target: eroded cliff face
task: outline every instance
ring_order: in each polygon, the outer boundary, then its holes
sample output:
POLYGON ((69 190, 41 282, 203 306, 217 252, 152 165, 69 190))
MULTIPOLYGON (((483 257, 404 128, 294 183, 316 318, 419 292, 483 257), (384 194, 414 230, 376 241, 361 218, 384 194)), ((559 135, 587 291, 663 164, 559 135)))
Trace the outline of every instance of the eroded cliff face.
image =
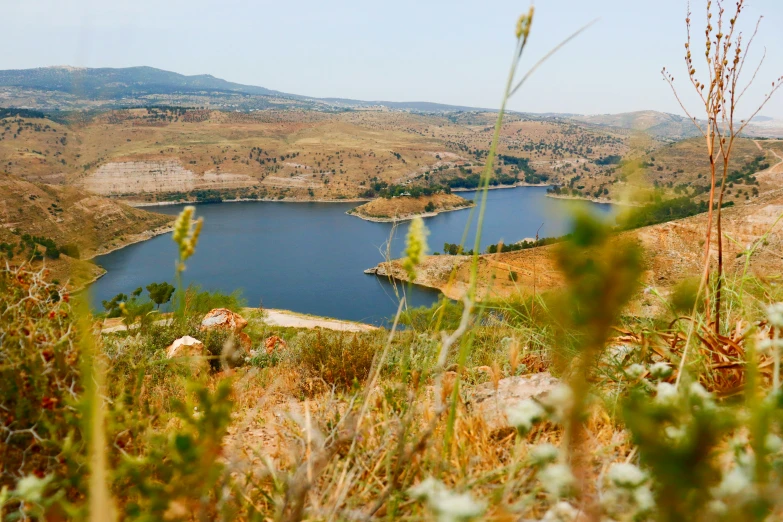
POLYGON ((155 161, 150 160, 140 161, 111 162, 102 165, 94 172, 81 179, 78 184, 85 189, 97 194, 108 196, 128 195, 146 193, 184 192, 195 190, 241 188, 253 186, 258 183, 256 179, 247 175, 208 171, 202 175, 185 168, 178 159, 155 161))

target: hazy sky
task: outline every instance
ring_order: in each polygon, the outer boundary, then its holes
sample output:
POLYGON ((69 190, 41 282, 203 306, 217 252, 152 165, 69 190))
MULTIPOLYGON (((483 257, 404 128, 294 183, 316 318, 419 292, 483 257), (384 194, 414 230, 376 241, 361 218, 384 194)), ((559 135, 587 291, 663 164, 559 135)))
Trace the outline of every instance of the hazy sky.
MULTIPOLYGON (((147 0, 2 0, 4 41, 13 43, 0 54, 0 69, 63 65, 98 67, 152 66, 185 74, 207 73, 224 79, 308 96, 400 101, 426 101, 495 108, 499 101, 514 45, 514 28, 518 15, 528 7, 527 0, 398 0, 394 1, 302 0, 275 1, 147 0)), ((665 65, 673 71, 679 85, 692 101, 683 63, 686 0, 538 0, 530 45, 523 63, 529 65, 573 31, 596 17, 599 22, 545 64, 511 102, 511 109, 535 112, 606 113, 648 109, 681 113, 659 70, 665 65)), ((766 46, 767 60, 759 75, 758 88, 746 95, 746 109, 766 92, 772 80, 783 72, 783 0, 748 0, 742 26, 750 33, 759 15, 765 16, 753 55, 758 59, 766 46)), ((783 92, 761 114, 783 119, 783 92)), ((696 35, 701 35, 704 16, 702 0, 693 0, 696 35)), ((698 71, 702 53, 696 53, 698 71)))

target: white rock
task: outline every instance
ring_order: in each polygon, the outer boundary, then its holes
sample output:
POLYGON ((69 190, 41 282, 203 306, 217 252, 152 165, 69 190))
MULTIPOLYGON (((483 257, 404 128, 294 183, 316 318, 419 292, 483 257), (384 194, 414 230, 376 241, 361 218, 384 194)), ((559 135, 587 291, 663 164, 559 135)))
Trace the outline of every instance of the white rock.
POLYGON ((492 432, 505 428, 511 427, 506 411, 513 410, 524 401, 530 399, 540 399, 544 397, 557 387, 560 381, 547 372, 505 378, 500 380, 496 391, 493 383, 489 382, 478 386, 467 393, 466 404, 473 413, 481 415, 492 432))
POLYGON ((205 356, 205 348, 202 342, 190 336, 184 336, 174 341, 170 346, 166 348, 166 355, 168 359, 179 357, 190 357, 205 356))

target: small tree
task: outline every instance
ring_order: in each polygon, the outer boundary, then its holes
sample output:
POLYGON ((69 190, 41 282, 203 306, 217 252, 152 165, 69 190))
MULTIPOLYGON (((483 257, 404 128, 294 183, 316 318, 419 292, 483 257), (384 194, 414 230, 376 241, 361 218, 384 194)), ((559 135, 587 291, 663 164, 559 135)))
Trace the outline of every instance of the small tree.
POLYGON ((168 303, 170 301, 175 290, 175 287, 166 282, 160 283, 152 283, 146 287, 149 294, 150 300, 156 304, 156 308, 159 309, 161 305, 168 303))
POLYGON ((120 317, 122 313, 120 306, 121 303, 125 303, 128 299, 127 295, 123 293, 119 293, 110 300, 106 300, 102 301, 102 305, 107 313, 107 318, 111 318, 120 317))

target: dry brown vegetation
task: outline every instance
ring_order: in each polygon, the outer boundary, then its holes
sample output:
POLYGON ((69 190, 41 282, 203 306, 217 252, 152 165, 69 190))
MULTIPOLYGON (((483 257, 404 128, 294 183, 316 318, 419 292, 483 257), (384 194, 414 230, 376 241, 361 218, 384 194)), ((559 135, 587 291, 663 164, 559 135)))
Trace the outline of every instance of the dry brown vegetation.
MULTIPOLYGON (((100 114, 93 117, 72 117, 67 125, 45 120, 8 117, 0 122, 0 157, 7 158, 2 169, 35 181, 76 184, 100 193, 149 200, 160 197, 161 193, 205 189, 234 190, 229 194, 238 197, 317 199, 352 198, 367 190, 373 180, 396 184, 412 181, 425 182, 463 176, 482 167, 492 134, 492 114, 472 113, 442 116, 383 111, 355 111, 335 114, 306 111, 261 111, 248 113, 190 110, 182 114, 153 109, 133 109, 100 114)), ((604 156, 627 153, 626 131, 598 130, 565 121, 530 119, 514 116, 504 125, 499 153, 529 159, 532 167, 554 180, 566 180, 578 171, 591 176, 607 170, 594 162, 604 156)), ((511 172, 512 165, 499 165, 504 174, 511 172)))
MULTIPOLYGON (((58 246, 73 244, 78 246, 82 260, 107 252, 133 242, 142 240, 168 229, 170 217, 131 207, 122 203, 88 193, 75 187, 49 185, 26 181, 7 174, 0 174, 0 243, 18 245, 22 234, 51 238, 58 246)), ((58 259, 47 259, 46 264, 53 278, 64 280, 69 279, 77 285, 93 279, 104 271, 91 263, 63 255, 58 259)), ((25 253, 13 256, 13 262, 24 262, 25 253)))

